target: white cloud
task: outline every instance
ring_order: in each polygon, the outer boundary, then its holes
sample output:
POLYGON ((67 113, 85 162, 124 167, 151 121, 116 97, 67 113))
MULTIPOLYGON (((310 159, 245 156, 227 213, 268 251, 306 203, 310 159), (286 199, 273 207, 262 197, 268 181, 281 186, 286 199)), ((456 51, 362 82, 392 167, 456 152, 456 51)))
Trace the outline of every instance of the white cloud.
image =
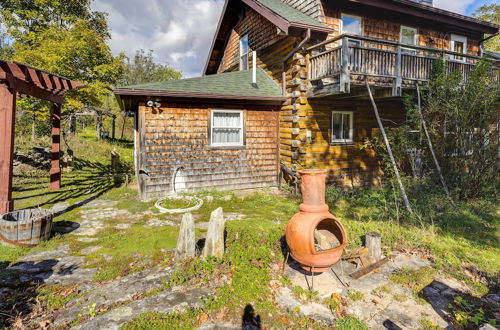
POLYGON ((474 0, 434 0, 434 5, 435 7, 447 10, 458 13, 463 14, 465 13, 468 6, 475 2, 474 0))
POLYGON ((153 50, 157 61, 169 64, 179 70, 183 71, 184 77, 196 76, 202 73, 208 53, 224 2, 223 0, 164 0, 94 0, 93 9, 107 12, 109 16, 109 25, 111 29, 111 37, 110 46, 115 54, 123 52, 130 56, 134 55, 138 49, 153 50))

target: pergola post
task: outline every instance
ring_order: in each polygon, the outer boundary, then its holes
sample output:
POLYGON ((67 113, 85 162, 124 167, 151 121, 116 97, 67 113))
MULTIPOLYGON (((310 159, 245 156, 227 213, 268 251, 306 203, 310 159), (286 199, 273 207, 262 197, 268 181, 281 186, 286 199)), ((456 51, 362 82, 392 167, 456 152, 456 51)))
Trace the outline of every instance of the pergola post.
POLYGON ((13 211, 14 203, 12 199, 12 185, 13 163, 14 139, 15 120, 16 98, 16 92, 8 87, 8 85, 0 80, 0 165, 0 214, 7 213, 13 211))
POLYGON ((52 158, 50 174, 50 186, 51 190, 59 190, 61 186, 61 180, 60 157, 60 131, 61 123, 60 125, 61 117, 61 104, 57 103, 53 103, 52 112, 52 158))

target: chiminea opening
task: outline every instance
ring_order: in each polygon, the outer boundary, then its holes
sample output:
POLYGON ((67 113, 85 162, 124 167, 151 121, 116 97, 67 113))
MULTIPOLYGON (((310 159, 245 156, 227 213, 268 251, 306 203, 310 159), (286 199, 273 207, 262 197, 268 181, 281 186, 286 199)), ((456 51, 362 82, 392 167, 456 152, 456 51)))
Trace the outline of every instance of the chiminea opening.
POLYGON ((343 237, 342 232, 336 220, 330 219, 325 219, 320 221, 316 227, 314 233, 314 245, 317 252, 321 251, 325 251, 338 248, 342 245, 343 237))

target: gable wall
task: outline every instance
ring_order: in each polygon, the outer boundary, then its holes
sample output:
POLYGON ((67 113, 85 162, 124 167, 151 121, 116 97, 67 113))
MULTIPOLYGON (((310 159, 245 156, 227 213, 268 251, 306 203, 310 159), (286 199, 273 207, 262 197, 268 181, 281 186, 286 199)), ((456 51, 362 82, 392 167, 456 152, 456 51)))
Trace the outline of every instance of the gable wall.
POLYGON ((259 51, 278 41, 286 37, 278 35, 276 26, 275 26, 266 19, 250 8, 247 8, 246 13, 244 17, 231 32, 229 36, 221 63, 218 69, 218 73, 230 71, 235 71, 239 70, 239 44, 241 36, 248 34, 249 44, 251 51, 257 51, 258 56, 263 53, 259 51))

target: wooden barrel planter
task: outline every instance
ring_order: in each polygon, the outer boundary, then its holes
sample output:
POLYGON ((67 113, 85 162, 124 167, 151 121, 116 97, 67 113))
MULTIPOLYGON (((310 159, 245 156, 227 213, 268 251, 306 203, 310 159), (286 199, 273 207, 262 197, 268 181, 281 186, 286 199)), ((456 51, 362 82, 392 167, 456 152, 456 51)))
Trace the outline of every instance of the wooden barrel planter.
POLYGON ((26 209, 8 213, 0 216, 0 240, 4 245, 20 247, 34 247, 42 241, 45 241, 49 239, 51 234, 53 221, 53 214, 47 210, 39 209, 26 209))

